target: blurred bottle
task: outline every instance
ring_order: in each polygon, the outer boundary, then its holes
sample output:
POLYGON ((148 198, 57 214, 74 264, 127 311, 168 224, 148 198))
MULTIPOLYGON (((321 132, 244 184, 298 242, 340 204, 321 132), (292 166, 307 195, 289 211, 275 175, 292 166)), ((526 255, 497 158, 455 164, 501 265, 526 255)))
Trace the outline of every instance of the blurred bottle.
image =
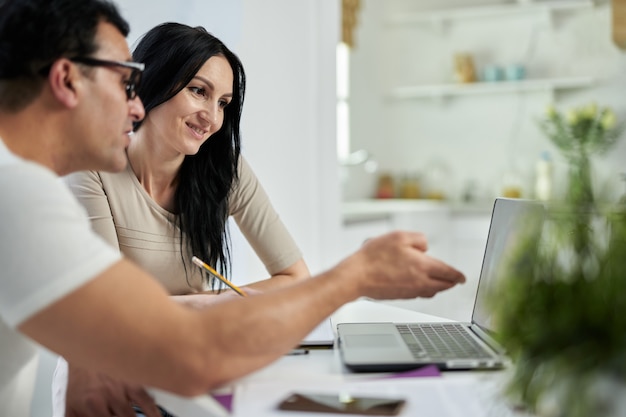
POLYGON ((394 181, 392 175, 386 173, 379 176, 377 188, 376 193, 376 198, 382 199, 395 198, 395 190, 394 181))
POLYGON ((450 195, 451 177, 451 172, 444 160, 439 158, 435 158, 428 163, 425 173, 425 188, 424 197, 428 199, 437 200, 444 200, 450 195))
POLYGON ((513 168, 509 168, 502 176, 501 196, 507 198, 524 198, 523 185, 524 183, 522 173, 518 170, 513 168))
POLYGON ((406 174, 401 181, 399 193, 401 198, 408 199, 416 199, 420 198, 420 186, 418 176, 415 174, 406 174))
POLYGON ((552 163, 550 155, 547 151, 542 152, 539 160, 536 165, 535 192, 535 197, 537 200, 546 201, 550 200, 552 196, 552 163))
POLYGON ((476 180, 472 179, 468 179, 465 183, 461 197, 464 203, 470 203, 474 202, 477 198, 478 190, 478 184, 476 180))

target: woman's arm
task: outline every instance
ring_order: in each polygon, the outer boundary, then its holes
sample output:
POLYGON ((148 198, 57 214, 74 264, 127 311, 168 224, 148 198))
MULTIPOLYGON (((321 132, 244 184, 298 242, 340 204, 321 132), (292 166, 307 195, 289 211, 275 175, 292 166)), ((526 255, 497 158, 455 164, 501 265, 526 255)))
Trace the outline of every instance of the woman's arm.
POLYGON ((246 160, 242 157, 240 161, 239 182, 233 189, 230 198, 230 212, 246 239, 270 274, 270 278, 251 284, 245 287, 263 291, 288 285, 301 279, 309 277, 310 273, 300 250, 272 205, 268 196, 246 160))
MULTIPOLYGON (((181 305, 196 309, 203 309, 210 305, 227 300, 227 299, 240 297, 240 295, 230 290, 225 290, 218 293, 219 292, 208 291, 200 293, 195 293, 180 295, 172 295, 170 298, 181 305)), ((259 291, 247 289, 246 294, 258 293, 259 291)))
POLYGON ((310 277, 310 273, 305 261, 301 258, 289 267, 272 275, 270 278, 252 283, 244 287, 244 290, 250 288, 259 291, 266 291, 275 288, 285 286, 310 277))

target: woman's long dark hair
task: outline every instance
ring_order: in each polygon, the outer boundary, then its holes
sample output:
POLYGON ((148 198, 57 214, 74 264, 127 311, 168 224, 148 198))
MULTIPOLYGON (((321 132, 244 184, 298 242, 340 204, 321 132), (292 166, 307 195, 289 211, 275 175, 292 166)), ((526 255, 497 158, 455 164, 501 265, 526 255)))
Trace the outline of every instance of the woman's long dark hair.
MULTIPOLYGON (((187 271, 184 252, 198 256, 226 276, 230 275, 231 265, 230 240, 227 225, 230 190, 238 179, 238 163, 240 155, 240 121, 245 90, 245 73, 240 60, 218 39, 201 27, 192 27, 176 23, 164 23, 150 30, 141 38, 133 53, 133 60, 147 64, 137 92, 144 104, 146 115, 157 106, 172 98, 188 84, 210 57, 218 55, 225 57, 233 70, 234 79, 232 101, 225 107, 223 126, 202 145, 196 155, 186 156, 180 169, 175 197, 175 209, 178 215, 175 223, 180 229, 182 261, 187 271)), ((142 122, 136 122, 135 130, 140 128, 142 122)), ((206 278, 215 287, 215 280, 206 278)))

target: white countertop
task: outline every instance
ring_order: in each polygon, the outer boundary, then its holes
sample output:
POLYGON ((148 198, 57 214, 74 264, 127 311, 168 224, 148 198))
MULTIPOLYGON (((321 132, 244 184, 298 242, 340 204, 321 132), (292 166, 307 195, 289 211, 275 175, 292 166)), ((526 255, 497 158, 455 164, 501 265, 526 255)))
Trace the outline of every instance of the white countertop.
POLYGON ((492 209, 493 201, 483 201, 468 203, 455 202, 442 200, 412 199, 366 199, 364 200, 358 200, 342 202, 341 207, 343 221, 353 221, 382 218, 390 216, 394 214, 411 212, 422 213, 443 212, 451 214, 490 214, 492 209))

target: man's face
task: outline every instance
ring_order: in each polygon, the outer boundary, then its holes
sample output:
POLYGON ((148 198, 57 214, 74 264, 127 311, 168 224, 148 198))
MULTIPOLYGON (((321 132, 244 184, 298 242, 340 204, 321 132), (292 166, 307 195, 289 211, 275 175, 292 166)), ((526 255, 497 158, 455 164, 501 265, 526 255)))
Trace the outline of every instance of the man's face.
MULTIPOLYGON (((116 172, 125 169, 127 162, 125 150, 129 143, 129 134, 132 130, 132 122, 141 120, 145 113, 140 98, 128 99, 126 93, 126 86, 132 70, 118 66, 92 66, 89 75, 84 77, 80 106, 76 110, 80 134, 73 145, 72 156, 72 170, 86 169, 110 171, 116 172)), ((90 58, 111 61, 130 61, 131 57, 126 40, 116 27, 106 22, 100 22, 96 36, 96 43, 99 48, 90 58)))

